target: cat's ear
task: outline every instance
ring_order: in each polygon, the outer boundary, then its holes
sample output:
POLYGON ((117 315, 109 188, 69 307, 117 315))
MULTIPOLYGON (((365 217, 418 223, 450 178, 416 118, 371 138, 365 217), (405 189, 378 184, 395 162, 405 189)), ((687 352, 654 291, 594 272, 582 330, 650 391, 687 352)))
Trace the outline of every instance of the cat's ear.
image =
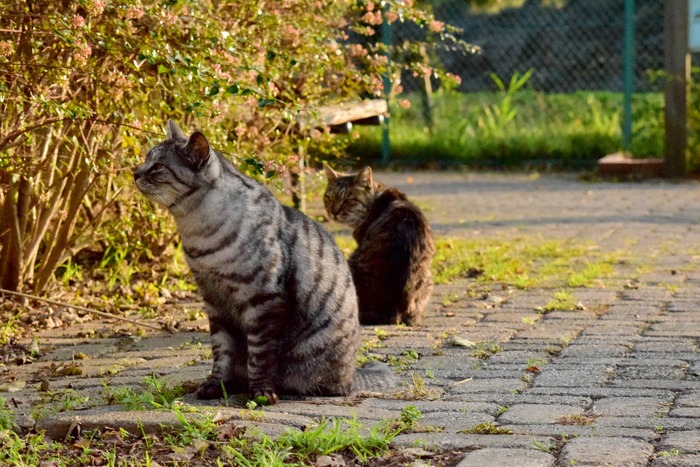
POLYGON ((199 131, 195 131, 189 138, 186 145, 186 151, 188 155, 197 168, 203 167, 209 159, 210 155, 210 146, 204 135, 199 131))
POLYGON ((325 164, 324 163, 324 168, 328 182, 332 182, 333 181, 339 177, 339 174, 335 171, 329 166, 325 164))
POLYGON ((372 188, 373 186, 372 170, 370 166, 365 166, 358 174, 355 178, 355 182, 360 185, 365 187, 372 188))
POLYGON ((187 140, 187 136, 174 120, 168 118, 167 125, 167 132, 166 132, 168 139, 176 139, 187 140))

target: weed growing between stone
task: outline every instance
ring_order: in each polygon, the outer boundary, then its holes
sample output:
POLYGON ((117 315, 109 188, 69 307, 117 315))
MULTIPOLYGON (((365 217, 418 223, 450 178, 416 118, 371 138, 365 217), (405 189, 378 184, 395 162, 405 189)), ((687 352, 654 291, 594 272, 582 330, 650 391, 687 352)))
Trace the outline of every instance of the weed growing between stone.
POLYGON ((470 434, 514 434, 511 430, 503 428, 493 423, 489 422, 485 422, 475 425, 469 429, 461 430, 460 429, 459 433, 470 434))
POLYGON ((569 311, 573 310, 577 308, 577 304, 572 294, 569 290, 563 290, 555 292, 553 299, 546 304, 541 310, 545 312, 558 311, 569 311))
POLYGON ((180 423, 178 427, 164 430, 158 434, 148 433, 141 427, 140 434, 129 433, 124 430, 84 432, 65 443, 54 443, 35 433, 20 433, 14 422, 12 412, 6 406, 6 401, 0 397, 0 442, 4 448, 0 450, 0 464, 21 466, 38 465, 102 465, 110 466, 185 465, 219 466, 224 465, 261 466, 301 466, 314 465, 320 456, 333 455, 353 464, 365 464, 388 453, 390 444, 397 435, 420 429, 421 412, 412 406, 405 407, 396 419, 382 421, 369 428, 356 419, 326 419, 303 431, 289 429, 278 437, 274 438, 234 422, 219 423, 212 413, 202 410, 195 414, 187 414, 181 405, 173 404, 170 409, 180 423))
POLYGON ((170 386, 166 381, 154 376, 144 378, 145 388, 142 392, 138 392, 129 386, 110 387, 105 383, 103 394, 105 398, 108 402, 122 405, 127 410, 135 411, 159 409, 171 409, 180 401, 181 397, 190 392, 192 388, 188 388, 182 385, 170 386))

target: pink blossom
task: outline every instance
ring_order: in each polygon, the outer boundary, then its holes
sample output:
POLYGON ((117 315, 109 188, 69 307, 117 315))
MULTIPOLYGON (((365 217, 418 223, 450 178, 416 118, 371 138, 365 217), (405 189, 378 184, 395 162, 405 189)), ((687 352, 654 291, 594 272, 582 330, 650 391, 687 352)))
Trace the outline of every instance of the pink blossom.
POLYGON ((89 56, 91 55, 92 49, 90 45, 81 38, 79 38, 75 44, 75 49, 73 52, 73 57, 78 65, 85 65, 89 56))
POLYGON ((461 76, 450 73, 447 73, 446 76, 447 79, 452 80, 455 84, 459 86, 460 85, 462 81, 461 76))
POLYGON ((165 26, 170 26, 174 25, 177 21, 178 17, 170 11, 165 11, 167 12, 164 12, 161 18, 161 23, 165 26))
POLYGON ((79 14, 76 14, 71 18, 70 23, 71 27, 75 29, 83 27, 85 24, 85 18, 79 14))
POLYGON ((380 25, 382 22, 382 16, 380 11, 375 11, 377 12, 368 12, 363 15, 361 19, 364 22, 371 25, 380 25))
POLYGON ((247 129, 245 125, 241 123, 240 123, 235 127, 234 131, 237 136, 240 137, 245 134, 245 133, 247 129))
POLYGON ((12 55, 14 52, 14 47, 11 41, 7 40, 3 40, 5 41, 0 41, 0 58, 8 57, 12 55))
POLYGON ((351 56, 356 57, 364 57, 368 55, 368 51, 360 44, 351 44, 350 47, 350 52, 351 56))
POLYGON ((126 10, 124 14, 125 18, 137 20, 144 16, 145 13, 143 9, 139 7, 134 5, 130 5, 126 10))
POLYGON ((88 13, 92 16, 99 16, 103 12, 106 5, 106 0, 91 0, 86 6, 88 13))
POLYGON ((375 6, 374 2, 371 1, 367 3, 367 7, 366 8, 368 12, 370 12, 374 11, 375 7, 375 6))
POLYGON ((411 104, 410 100, 406 99, 399 99, 398 102, 399 106, 404 109, 409 109, 411 106, 411 104))
POLYGON ((394 22, 398 19, 398 15, 396 12, 390 11, 388 11, 384 13, 384 16, 388 23, 390 23, 390 24, 394 22))
POLYGON ((370 92, 377 96, 381 96, 383 94, 384 90, 384 86, 382 80, 378 78, 380 77, 374 76, 372 76, 369 84, 370 92))
POLYGON ((267 160, 263 162, 263 167, 266 172, 274 171, 275 173, 277 170, 277 164, 273 161, 267 160))
POLYGON ((444 23, 439 21, 433 20, 431 22, 430 20, 428 27, 431 32, 435 33, 439 33, 443 31, 444 29, 444 23))
POLYGON ((288 44, 293 47, 295 47, 300 43, 301 34, 298 29, 294 28, 292 25, 286 24, 282 30, 282 39, 284 43, 288 44))

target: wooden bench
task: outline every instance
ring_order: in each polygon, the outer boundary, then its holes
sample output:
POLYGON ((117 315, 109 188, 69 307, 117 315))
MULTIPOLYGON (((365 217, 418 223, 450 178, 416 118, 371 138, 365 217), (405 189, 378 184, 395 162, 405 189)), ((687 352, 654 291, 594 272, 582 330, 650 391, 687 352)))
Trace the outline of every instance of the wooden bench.
MULTIPOLYGON (((331 133, 340 134, 346 134, 352 131, 353 125, 382 125, 388 110, 387 102, 383 99, 370 99, 359 101, 352 101, 320 107, 315 111, 298 117, 299 131, 303 133, 308 133, 315 129, 324 130, 329 127, 331 133)), ((298 166, 291 173, 292 197, 294 207, 302 211, 306 211, 304 172, 306 165, 306 149, 305 145, 300 145, 298 152, 299 156, 298 166)))

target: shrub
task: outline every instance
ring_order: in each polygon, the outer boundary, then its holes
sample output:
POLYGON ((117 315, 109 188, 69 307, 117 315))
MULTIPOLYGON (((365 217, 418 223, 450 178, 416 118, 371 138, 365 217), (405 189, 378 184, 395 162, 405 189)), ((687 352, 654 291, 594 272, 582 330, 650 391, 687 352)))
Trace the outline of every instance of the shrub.
MULTIPOLYGON (((412 62, 388 63, 387 50, 372 39, 365 45, 347 42, 349 35, 371 37, 382 20, 413 22, 426 30, 425 42, 433 35, 447 37, 449 33, 427 13, 416 9, 410 1, 389 1, 383 13, 370 1, 279 0, 262 8, 256 0, 214 2, 189 0, 81 0, 74 2, 39 1, 28 3, 12 0, 0 4, 0 174, 0 287, 16 290, 30 284, 36 293, 45 288, 57 268, 79 250, 101 241, 103 251, 109 242, 130 241, 145 251, 160 250, 172 229, 168 224, 154 225, 151 209, 133 196, 129 170, 140 158, 142 144, 161 139, 164 118, 175 117, 186 127, 203 126, 215 146, 234 156, 241 168, 263 178, 282 173, 295 164, 299 146, 307 143, 307 137, 296 131, 297 117, 324 101, 383 94, 381 73, 398 74, 398 67, 413 67, 412 62), (140 246, 133 242, 136 235, 144 240, 140 246), (106 220, 114 226, 104 230, 106 220)), ((402 44, 396 48, 410 49, 414 44, 402 44)), ((320 141, 329 136, 318 131, 320 141)), ((431 72, 420 62, 422 72, 431 72)))

